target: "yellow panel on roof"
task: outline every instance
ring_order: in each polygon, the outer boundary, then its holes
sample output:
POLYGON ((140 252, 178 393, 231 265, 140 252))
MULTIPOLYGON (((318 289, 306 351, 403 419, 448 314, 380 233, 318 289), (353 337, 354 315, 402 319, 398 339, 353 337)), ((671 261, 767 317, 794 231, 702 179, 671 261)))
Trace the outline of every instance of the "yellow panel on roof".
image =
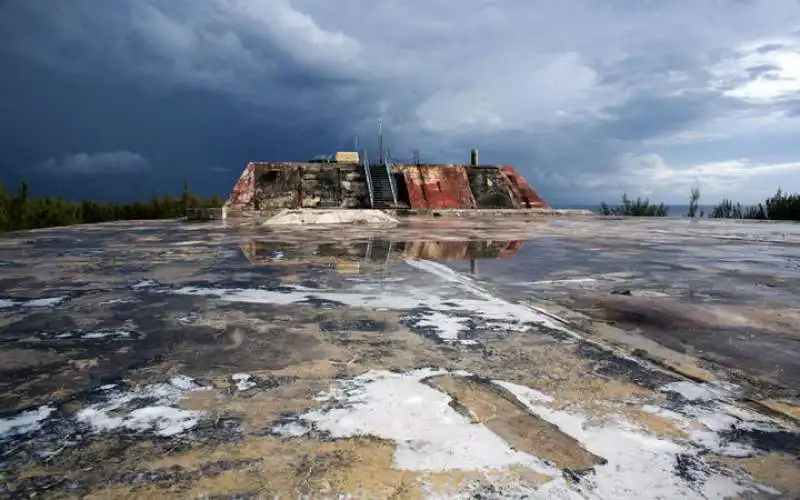
POLYGON ((359 163, 359 156, 358 152, 336 152, 335 157, 335 162, 340 163, 359 163))

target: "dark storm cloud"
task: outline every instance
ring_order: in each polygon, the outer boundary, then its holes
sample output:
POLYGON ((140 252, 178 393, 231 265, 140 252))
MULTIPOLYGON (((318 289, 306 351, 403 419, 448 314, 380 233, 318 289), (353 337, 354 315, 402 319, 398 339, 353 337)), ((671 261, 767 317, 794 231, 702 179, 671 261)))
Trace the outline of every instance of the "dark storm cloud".
POLYGON ((383 118, 388 141, 399 157, 418 147, 429 161, 460 161, 470 147, 479 146, 485 161, 517 164, 551 198, 575 191, 586 174, 623 175, 637 155, 669 155, 674 142, 707 135, 728 137, 713 144, 719 160, 730 159, 737 134, 748 129, 755 113, 795 114, 797 109, 785 80, 798 41, 791 35, 800 18, 797 2, 782 0, 738 2, 606 2, 598 0, 565 0, 560 2, 490 1, 391 2, 295 0, 141 0, 46 2, 10 0, 0 3, 0 63, 10 77, 0 78, 0 112, 11 119, 0 122, 0 167, 4 181, 26 175, 61 192, 132 197, 178 189, 184 177, 205 192, 225 192, 248 159, 302 160, 316 153, 350 147, 354 133, 374 147, 376 119, 383 118), (90 183, 44 174, 39 167, 51 157, 62 173, 98 170, 129 176, 122 186, 109 175, 90 183), (121 167, 120 152, 145 159, 150 168, 135 175, 121 167))

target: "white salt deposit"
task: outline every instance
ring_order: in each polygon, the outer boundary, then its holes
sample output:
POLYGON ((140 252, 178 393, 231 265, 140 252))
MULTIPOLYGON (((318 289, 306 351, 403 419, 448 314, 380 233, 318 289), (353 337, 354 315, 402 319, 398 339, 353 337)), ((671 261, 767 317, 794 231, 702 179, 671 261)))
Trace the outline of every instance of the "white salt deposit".
POLYGON ((420 314, 421 317, 414 322, 416 327, 428 328, 437 330, 438 337, 446 341, 458 341, 459 333, 465 330, 466 326, 465 324, 469 318, 457 317, 436 311, 425 311, 420 314))
POLYGON ((60 304, 65 301, 68 297, 54 297, 52 298, 43 298, 30 300, 22 303, 20 307, 27 308, 39 308, 54 307, 60 304))
POLYGON ((76 417, 79 421, 88 424, 96 431, 107 431, 124 428, 136 431, 151 431, 162 436, 172 436, 186 431, 196 426, 204 412, 183 410, 176 407, 180 399, 190 392, 206 389, 195 383, 193 379, 183 376, 175 376, 167 382, 148 386, 141 390, 126 392, 114 391, 112 387, 107 386, 106 401, 85 408, 77 412, 76 417), (140 401, 147 401, 147 406, 131 409, 140 401))
POLYGON ((0 309, 17 307, 28 308, 39 308, 54 307, 59 305, 67 299, 67 297, 54 297, 50 298, 43 298, 24 301, 17 301, 10 299, 0 299, 0 309))
POLYGON ((548 408, 553 398, 530 388, 503 381, 493 381, 511 393, 534 414, 555 425, 563 432, 578 440, 587 450, 606 459, 608 463, 595 468, 576 483, 567 481, 560 472, 534 456, 516 450, 482 424, 474 424, 451 408, 449 396, 421 382, 423 378, 448 372, 423 368, 403 374, 384 371, 373 371, 343 382, 324 398, 330 407, 301 414, 296 420, 274 427, 272 431, 287 437, 299 438, 313 429, 330 433, 335 438, 370 436, 391 440, 396 443, 393 467, 418 471, 475 470, 498 470, 516 465, 529 467, 553 479, 537 489, 527 487, 503 493, 512 497, 583 499, 591 498, 626 499, 657 498, 722 498, 765 488, 747 482, 746 478, 718 471, 704 465, 698 455, 698 448, 691 443, 679 443, 641 431, 623 420, 604 425, 590 424, 583 414, 548 408), (700 479, 690 482, 675 470, 679 453, 695 457, 699 465, 691 472, 700 479))
POLYGON ((657 437, 635 430, 624 421, 600 426, 589 425, 585 416, 551 409, 541 404, 548 396, 529 388, 506 382, 494 381, 515 395, 532 413, 557 426, 564 432, 581 442, 586 449, 608 460, 607 464, 595 467, 595 474, 588 476, 577 485, 569 484, 561 477, 544 485, 538 493, 544 493, 543 498, 602 498, 617 499, 666 498, 728 498, 744 492, 759 489, 756 485, 746 484, 726 475, 709 469, 697 472, 704 480, 689 484, 675 473, 676 455, 680 453, 696 456, 698 451, 693 447, 657 437))
POLYGON ((310 429, 306 426, 296 422, 288 422, 290 423, 280 424, 274 427, 273 427, 272 431, 279 435, 286 437, 301 437, 307 434, 310 429))
POLYGON ((300 225, 351 224, 355 223, 364 224, 395 225, 400 221, 380 210, 349 209, 331 210, 316 209, 310 210, 285 209, 263 223, 266 225, 300 225))
POLYGON ((146 279, 138 282, 131 287, 135 290, 141 290, 155 287, 160 286, 158 282, 151 279, 146 279))
POLYGON ((680 386, 690 395, 701 396, 694 399, 686 398, 701 403, 682 406, 675 411, 651 405, 643 406, 643 410, 674 422, 690 437, 693 442, 719 455, 734 457, 748 457, 758 452, 749 445, 721 438, 719 433, 734 428, 745 430, 758 430, 768 432, 776 432, 782 430, 777 422, 770 418, 747 409, 737 407, 726 401, 727 392, 716 388, 715 394, 706 393, 702 391, 707 388, 705 384, 693 384, 689 382, 681 383, 688 385, 680 386), (688 388, 689 385, 697 385, 699 388, 688 388))
POLYGON ((702 384, 685 381, 680 381, 664 385, 658 389, 663 392, 671 392, 679 394, 684 398, 690 401, 704 401, 717 399, 729 396, 729 394, 725 389, 708 384, 702 384))
POLYGON ((231 376, 235 383, 238 390, 241 391, 245 391, 250 389, 256 387, 256 383, 251 380, 252 376, 246 373, 238 373, 231 376))
POLYGON ((304 434, 301 429, 303 423, 307 424, 306 433, 312 424, 318 430, 329 432, 335 439, 359 436, 373 436, 397 442, 394 458, 394 466, 400 469, 423 471, 434 471, 460 469, 468 470, 498 468, 516 465, 524 465, 543 473, 558 474, 554 469, 535 457, 513 449, 504 441, 482 424, 474 424, 449 406, 451 397, 422 383, 420 379, 445 372, 428 369, 420 369, 403 374, 384 371, 372 371, 347 381, 341 391, 333 391, 327 399, 332 403, 345 405, 334 409, 312 411, 301 415, 299 422, 274 428, 273 432, 294 437, 304 434))
POLYGON ((103 329, 85 333, 80 337, 83 339, 96 339, 119 338, 129 338, 133 336, 133 332, 121 329, 103 329))
POLYGON ((32 337, 26 340, 33 342, 56 339, 61 340, 77 339, 86 340, 117 339, 125 339, 134 337, 137 334, 128 330, 116 328, 101 329, 90 331, 80 330, 76 330, 60 332, 39 332, 36 337, 32 337))
POLYGON ((48 418, 55 409, 48 406, 42 406, 36 409, 22 412, 13 417, 4 419, 0 419, 0 440, 13 436, 29 433, 39 429, 42 421, 48 418))
POLYGON ((442 340, 452 340, 458 336, 458 332, 466 330, 466 319, 475 317, 492 322, 494 327, 518 331, 526 331, 529 323, 565 331, 563 327, 547 316, 522 305, 514 304, 499 298, 488 300, 442 297, 423 290, 410 293, 400 290, 394 295, 389 287, 376 293, 362 293, 357 291, 359 287, 354 287, 352 293, 321 289, 310 292, 292 289, 277 291, 254 289, 232 289, 189 287, 184 287, 170 292, 175 294, 202 296, 218 296, 223 301, 286 305, 302 302, 312 297, 341 303, 349 307, 358 307, 376 310, 394 310, 405 311, 422 308, 438 313, 437 319, 448 317, 448 321, 436 323, 432 320, 425 323, 435 329, 442 340), (462 322, 459 317, 465 318, 462 322))
POLYGON ((575 284, 592 284, 597 283, 598 279, 587 277, 585 278, 568 278, 552 280, 542 280, 530 282, 526 283, 529 285, 548 285, 575 284))
POLYGON ((100 302, 101 305, 113 304, 126 303, 130 303, 137 302, 137 299, 133 298, 114 298, 116 299, 111 299, 100 302))

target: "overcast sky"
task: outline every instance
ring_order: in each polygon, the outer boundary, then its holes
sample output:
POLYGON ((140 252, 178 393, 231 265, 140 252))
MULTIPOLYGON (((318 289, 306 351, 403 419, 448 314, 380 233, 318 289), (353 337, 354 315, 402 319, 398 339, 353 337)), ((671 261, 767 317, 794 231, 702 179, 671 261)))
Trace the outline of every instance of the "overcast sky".
POLYGON ((700 186, 705 204, 725 196, 748 202, 765 198, 778 188, 800 191, 800 3, 796 0, 279 0, 0 0, 0 177, 7 185, 27 176, 34 192, 105 198, 147 197, 155 192, 178 191, 184 177, 201 192, 226 194, 248 160, 305 160, 315 154, 352 148, 354 134, 375 150, 377 120, 381 118, 393 157, 410 159, 417 148, 423 161, 467 162, 469 147, 479 147, 482 163, 514 164, 547 199, 557 204, 615 201, 625 192, 671 203, 685 203, 691 186, 700 186))

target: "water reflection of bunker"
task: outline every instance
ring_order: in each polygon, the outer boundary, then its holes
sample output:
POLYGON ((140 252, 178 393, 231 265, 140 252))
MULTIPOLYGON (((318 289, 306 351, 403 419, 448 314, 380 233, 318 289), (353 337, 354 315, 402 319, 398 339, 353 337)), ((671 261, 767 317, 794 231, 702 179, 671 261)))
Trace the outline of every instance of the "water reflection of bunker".
POLYGON ((380 265, 398 261, 418 259, 440 261, 470 260, 473 274, 477 273, 477 259, 500 259, 513 257, 522 247, 525 241, 513 240, 469 240, 451 241, 421 240, 413 241, 371 240, 346 243, 341 242, 309 244, 298 246, 287 243, 269 241, 251 240, 240 245, 242 252, 252 265, 334 265, 340 272, 357 272, 361 264, 380 265))

